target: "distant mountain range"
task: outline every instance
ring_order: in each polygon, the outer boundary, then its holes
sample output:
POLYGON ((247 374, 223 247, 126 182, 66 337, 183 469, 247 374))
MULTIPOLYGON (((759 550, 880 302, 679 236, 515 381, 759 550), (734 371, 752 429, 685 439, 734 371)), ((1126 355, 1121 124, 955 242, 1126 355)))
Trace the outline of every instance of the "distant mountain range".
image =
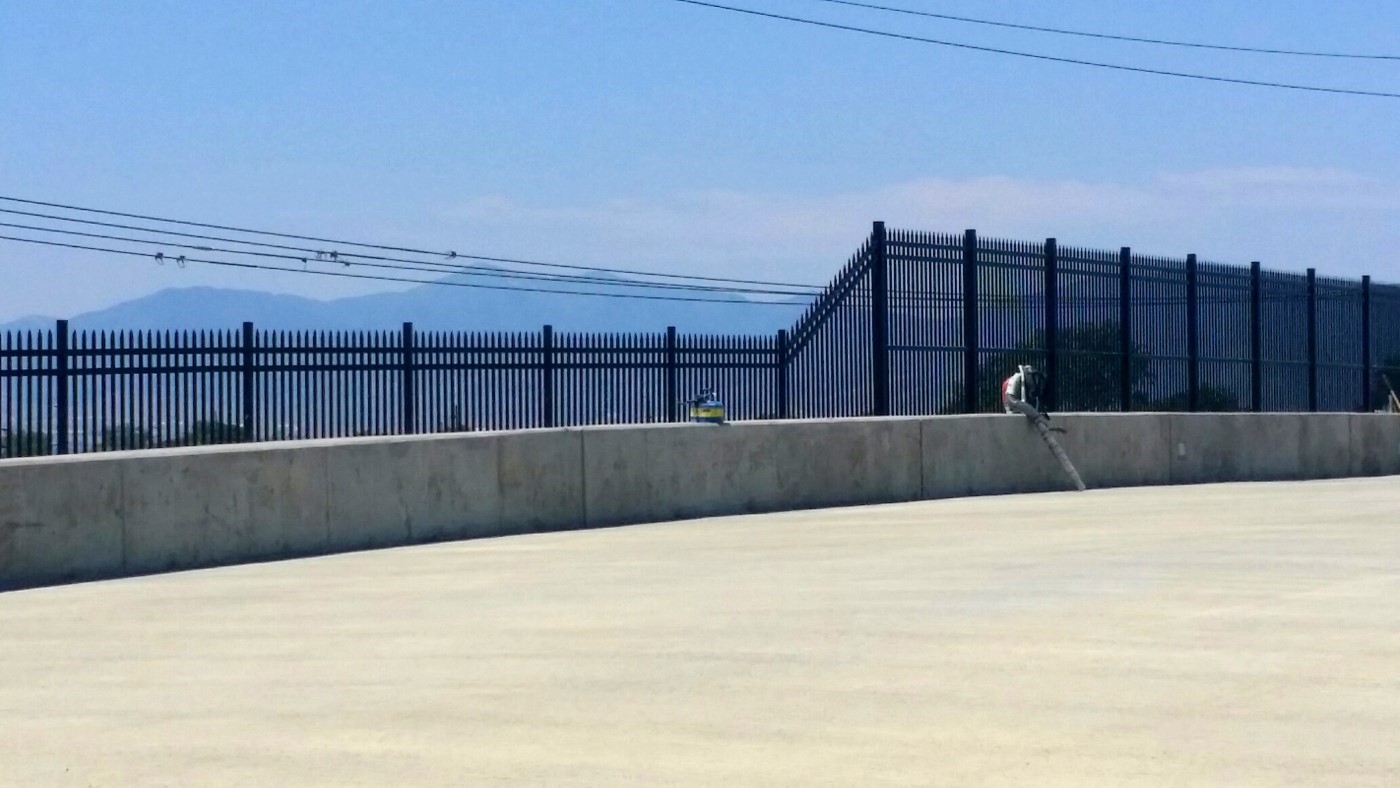
MULTIPOLYGON (((308 298, 255 291, 205 287, 173 288, 69 318, 73 329, 142 330, 233 329, 250 320, 260 329, 305 330, 387 330, 412 321, 417 329, 432 331, 537 331, 547 323, 562 332, 661 332, 674 325, 683 333, 768 334, 790 327, 810 301, 794 297, 777 306, 738 301, 707 303, 594 297, 431 285, 423 285, 404 291, 322 301, 308 298)), ((31 316, 0 324, 0 331, 52 330, 55 317, 31 316)), ((576 288, 580 285, 529 282, 524 285, 550 290, 576 288)), ((704 293, 659 290, 643 292, 650 294, 708 297, 704 293)), ((480 282, 451 276, 446 281, 480 282)), ((588 290, 609 290, 595 285, 588 290)))

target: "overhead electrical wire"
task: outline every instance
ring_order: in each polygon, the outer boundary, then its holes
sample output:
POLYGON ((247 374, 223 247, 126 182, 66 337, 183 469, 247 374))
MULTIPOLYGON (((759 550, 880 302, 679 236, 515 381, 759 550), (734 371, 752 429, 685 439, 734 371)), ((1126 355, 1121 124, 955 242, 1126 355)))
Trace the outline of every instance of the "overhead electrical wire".
POLYGON ((1108 34, 1014 23, 967 17, 887 6, 851 0, 812 0, 840 5, 943 20, 1045 33, 1147 44, 1237 52, 1244 53, 1326 58, 1370 60, 1400 60, 1400 55, 1369 54, 1285 49, 1224 45, 1108 34))
POLYGON ((669 0, 674 2, 770 19, 907 41, 1038 60, 1153 75, 1250 86, 1311 92, 1400 99, 1400 93, 1306 85, 1247 79, 1149 68, 1055 56, 944 40, 823 21, 698 0, 669 0))
POLYGON ((796 296, 808 296, 814 293, 781 290, 672 283, 643 283, 593 277, 562 277, 557 275, 522 272, 503 272, 499 269, 470 266, 456 266, 428 261, 404 261, 400 264, 377 262, 348 261, 314 256, 244 250, 176 242, 163 239, 147 239, 7 222, 0 222, 0 227, 30 231, 128 243, 135 243, 216 253, 243 255, 301 262, 305 265, 313 262, 394 270, 401 270, 475 277, 512 279, 619 287, 720 293, 725 294, 750 294, 796 296))
MULTIPOLYGON (((52 247, 156 259, 163 264, 168 261, 182 267, 190 263, 254 270, 387 282, 535 293, 697 303, 794 307, 807 305, 783 301, 706 298, 620 293, 587 292, 448 281, 440 279, 416 279, 397 276, 318 270, 233 261, 158 254, 130 250, 5 235, 0 235, 0 240, 52 247)), ((909 311, 911 304, 944 304, 955 307, 964 303, 961 294, 912 294, 908 291, 891 291, 890 309, 894 312, 909 311)), ((1043 308, 1042 299, 1030 295, 979 295, 979 303, 1017 304, 1034 312, 1043 308)), ((1161 297, 1135 303, 1135 306, 1184 306, 1188 300, 1183 297, 1161 297)), ((1115 297, 1062 297, 1059 303, 1118 303, 1115 297)), ((869 306, 869 296, 854 294, 836 307, 840 309, 869 306)), ((1269 294, 1262 299, 1271 302, 1300 302, 1301 295, 1269 294)), ((1201 304, 1229 304, 1244 303, 1241 299, 1204 297, 1197 300, 1201 304)), ((0 222, 0 226, 15 226, 0 222)))
MULTIPOLYGON (((377 281, 537 293, 739 305, 808 306, 785 301, 702 298, 616 293, 586 292, 408 278, 393 276, 282 267, 261 264, 137 252, 132 250, 0 235, 0 241, 12 241, 45 246, 157 259, 162 264, 169 262, 182 266, 192 263, 256 270, 317 275, 377 281)), ((940 304, 956 307, 965 303, 960 293, 920 293, 915 291, 891 290, 889 308, 895 312, 907 311, 917 305, 940 304)), ((982 295, 977 299, 982 304, 1014 304, 1035 313, 1043 308, 1043 298, 1018 294, 982 295)), ((1117 304, 1116 296, 1060 296, 1060 304, 1117 304)), ((1138 302, 1134 306, 1184 306, 1188 301, 1183 297, 1160 297, 1138 302)), ((871 305, 868 294, 855 293, 844 300, 837 308, 861 308, 871 305)), ((1198 298, 1198 304, 1227 304, 1242 303, 1241 299, 1207 297, 1198 298)), ((1264 301, 1292 302, 1301 299, 1300 295, 1270 294, 1263 297, 1264 301)), ((289 256, 268 253, 233 252, 285 259, 289 256)), ((74 232, 68 234, 99 238, 104 236, 74 232)), ((365 267, 394 268, 393 266, 365 265, 365 267)), ((18 227, 14 224, 0 223, 2 227, 18 227)), ((200 248, 191 246, 171 244, 180 248, 200 248)), ((213 253, 227 251, 205 248, 213 253)), ((429 269, 421 269, 426 273, 437 273, 429 269)), ((922 305, 921 311, 930 308, 922 305)))
MULTIPOLYGON (((260 252, 163 241, 155 239, 142 239, 6 222, 0 222, 0 227, 68 236, 215 253, 230 254, 299 262, 306 266, 312 263, 348 266, 352 264, 328 259, 268 252, 260 252)), ((545 275, 522 273, 507 278, 618 287, 633 287, 703 293, 814 298, 820 296, 821 292, 806 293, 750 288, 732 288, 670 283, 635 283, 604 279, 555 279, 545 275)), ((373 262, 354 262, 353 266, 380 269, 466 276, 497 277, 502 275, 490 273, 462 273, 456 270, 436 267, 440 264, 419 260, 415 266, 373 262)), ((891 295, 912 302, 961 302, 960 296, 918 294, 908 290, 891 290, 891 295)), ((161 263, 179 261, 180 257, 160 252, 135 252, 131 250, 118 250, 125 254, 150 258, 161 263)), ((80 249, 89 248, 79 244, 47 243, 37 239, 17 239, 1 235, 2 240, 21 240, 26 242, 80 249)), ((530 288, 525 291, 581 295, 606 295, 601 293, 568 291, 540 288, 530 288)), ((716 303, 751 303, 755 302, 726 299, 692 299, 716 303)), ((319 273, 303 268, 274 269, 309 273, 319 273)), ((438 281, 406 280, 402 281, 434 284, 438 281)), ((772 301, 771 303, 797 306, 791 302, 772 301)), ((185 262, 209 262, 186 257, 185 262)), ((106 251, 106 248, 93 248, 92 251, 106 251)))
MULTIPOLYGON (((450 259, 463 259, 531 266, 680 280, 797 288, 818 289, 815 285, 767 280, 743 279, 692 274, 677 274, 631 269, 545 262, 523 259, 403 247, 206 223, 41 201, 0 195, 0 201, 39 206, 71 211, 231 232, 360 248, 399 252, 450 259)), ((307 252, 365 259, 404 260, 342 251, 336 249, 314 250, 292 247, 307 252)), ((105 226, 175 235, 174 231, 118 225, 105 226)), ((253 241, 186 235, 249 245, 272 246, 253 241)), ((100 224, 91 220, 55 217, 39 214, 25 214, 82 223, 100 224)), ((16 212, 0 209, 6 213, 16 212)))
MULTIPOLYGON (((228 243, 300 253, 287 256, 299 260, 315 260, 319 262, 344 262, 348 260, 370 260, 435 266, 445 272, 468 272, 472 275, 509 279, 516 278, 568 282, 656 288, 704 288, 700 285, 624 280, 581 275, 526 272, 513 269, 474 265, 459 265, 391 256, 328 252, 324 250, 240 239, 183 232, 10 209, 0 208, 0 213, 59 221, 89 226, 145 232, 156 235, 228 243)), ((1 223, 18 229, 41 230, 48 232, 70 232, 76 235, 103 238, 108 236, 25 225, 1 223)), ((127 241, 149 243, 165 243, 203 251, 206 247, 177 244, 160 239, 122 239, 127 241)), ((709 288, 718 291, 744 292, 747 288, 709 288)), ((252 253, 245 250, 220 250, 232 253, 252 253)), ((793 292, 792 295, 806 295, 808 292, 793 292)), ((814 292, 820 288, 814 286, 806 289, 814 292)))
MULTIPOLYGON (((0 221, 2 227, 104 240, 295 261, 305 265, 313 262, 421 272, 633 289, 808 298, 818 298, 828 289, 824 286, 718 277, 681 275, 559 264, 533 263, 552 267, 625 273, 709 282, 751 283, 786 289, 766 289, 762 287, 713 286, 682 282, 657 282, 534 272, 388 256, 326 250, 111 222, 1 207, 0 213, 105 228, 126 230, 200 241, 213 241, 295 253, 274 254, 169 241, 163 238, 135 238, 0 221)), ((147 221, 220 228, 236 233, 267 234, 288 238, 316 240, 346 246, 386 247, 349 241, 194 222, 5 196, 0 196, 1 201, 137 219, 147 221)), ((593 293, 538 288, 539 292, 584 295, 593 293)), ((489 258, 457 254, 470 259, 505 260, 520 262, 512 258, 489 258)), ((415 250, 424 256, 443 257, 443 253, 415 250)), ((734 300, 701 299, 724 303, 748 303, 734 300)), ((915 295, 917 300, 937 300, 915 295)), ((161 260, 176 259, 163 254, 161 260)))
POLYGON ((378 281, 494 290, 646 300, 720 304, 780 306, 790 308, 802 305, 783 301, 706 298, 625 293, 590 292, 459 282, 439 279, 429 280, 342 271, 323 271, 306 268, 282 267, 263 264, 182 256, 168 257, 144 252, 5 235, 0 235, 0 241, 19 242, 44 246, 131 256, 149 259, 155 257, 162 262, 171 262, 180 265, 191 263, 246 269, 378 281))
MULTIPOLYGON (((394 282, 567 295, 632 298, 710 303, 799 306, 791 302, 763 300, 671 297, 455 282, 308 269, 311 262, 419 273, 441 274, 653 290, 742 295, 816 297, 828 292, 830 287, 811 287, 811 292, 716 286, 663 282, 643 282, 605 278, 528 272, 385 256, 341 254, 331 258, 322 250, 83 219, 0 208, 0 213, 59 220, 91 226, 122 229, 197 240, 211 240, 298 253, 288 254, 175 242, 162 238, 138 238, 0 221, 0 227, 67 236, 299 262, 303 268, 281 267, 111 248, 0 235, 1 240, 154 259, 159 262, 194 263, 250 269, 394 282), (339 258, 355 257, 354 263, 339 258)), ((960 304, 963 298, 957 293, 934 294, 891 288, 891 309, 902 310, 908 304, 960 304)), ((1061 303, 1115 303, 1116 297, 1061 297, 1061 303)), ((1018 294, 978 300, 1029 304, 1036 299, 1018 294)), ((1186 299, 1169 297, 1151 302, 1155 305, 1181 305, 1186 299)), ((859 306, 864 300, 855 293, 849 304, 859 306)), ((18 202, 37 202, 0 197, 18 202)), ((164 221, 154 218, 138 217, 153 221, 164 221)))

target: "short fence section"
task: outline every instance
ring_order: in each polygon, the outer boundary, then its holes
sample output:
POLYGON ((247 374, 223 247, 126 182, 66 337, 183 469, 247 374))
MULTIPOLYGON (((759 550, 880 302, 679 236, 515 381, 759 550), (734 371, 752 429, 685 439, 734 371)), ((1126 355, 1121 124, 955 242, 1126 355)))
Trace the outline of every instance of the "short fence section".
POLYGON ((1386 407, 1390 384, 1400 383, 1400 286, 1319 276, 1174 258, 1021 241, 893 230, 877 222, 871 235, 794 325, 771 336, 703 336, 668 330, 647 334, 575 334, 543 330, 525 333, 387 331, 352 332, 240 330, 181 332, 72 331, 64 320, 51 331, 9 332, 0 337, 0 457, 271 440, 674 421, 686 418, 684 401, 704 389, 715 389, 733 420, 988 412, 999 410, 999 384, 1021 364, 1034 364, 1046 373, 1045 406, 1071 411, 1364 411, 1386 407))

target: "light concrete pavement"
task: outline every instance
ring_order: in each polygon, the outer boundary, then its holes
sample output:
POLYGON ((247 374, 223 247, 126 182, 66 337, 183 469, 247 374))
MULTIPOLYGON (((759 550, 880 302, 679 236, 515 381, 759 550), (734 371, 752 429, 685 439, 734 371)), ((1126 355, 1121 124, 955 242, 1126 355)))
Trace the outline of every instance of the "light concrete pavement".
POLYGON ((0 594, 0 786, 617 784, 758 785, 1400 785, 1400 478, 1365 480, 1120 490, 950 500, 524 536, 397 549, 0 594))

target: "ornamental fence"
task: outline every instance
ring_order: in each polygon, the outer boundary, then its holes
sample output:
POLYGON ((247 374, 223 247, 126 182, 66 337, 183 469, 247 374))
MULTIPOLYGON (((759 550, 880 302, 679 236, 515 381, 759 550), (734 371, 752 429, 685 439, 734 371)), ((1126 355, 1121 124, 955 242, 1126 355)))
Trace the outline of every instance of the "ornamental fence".
POLYGON ((1026 362, 1045 370, 1047 407, 1067 411, 1369 411, 1386 403, 1386 378, 1400 382, 1400 286, 1266 270, 1197 260, 1060 246, 1056 241, 1026 242, 893 230, 877 222, 871 235, 791 328, 766 336, 694 335, 671 329, 642 335, 557 333, 549 325, 530 333, 416 331, 411 322, 394 331, 268 331, 245 322, 239 331, 73 331, 65 320, 46 331, 6 332, 0 339, 0 457, 291 439, 676 421, 687 417, 683 400, 705 387, 715 389, 733 420, 995 412, 1000 381, 1026 362))

